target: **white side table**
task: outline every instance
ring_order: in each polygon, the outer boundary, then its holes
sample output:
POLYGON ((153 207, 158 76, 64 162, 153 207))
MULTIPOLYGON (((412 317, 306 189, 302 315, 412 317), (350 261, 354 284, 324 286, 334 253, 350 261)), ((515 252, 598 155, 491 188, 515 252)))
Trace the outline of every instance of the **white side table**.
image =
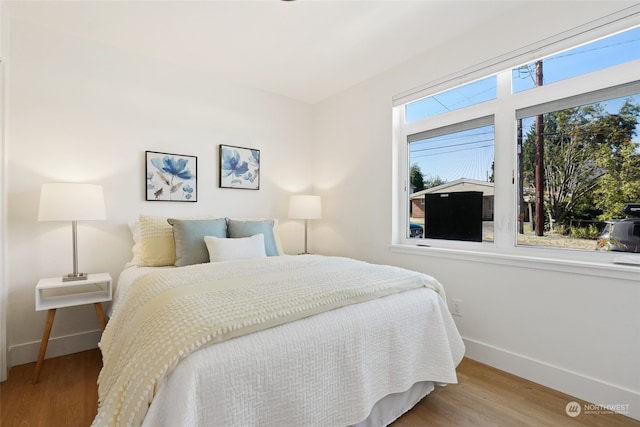
POLYGON ((102 306, 102 302, 112 301, 112 279, 109 273, 99 273, 97 274, 89 274, 86 280, 69 281, 63 282, 61 277, 40 279, 35 290, 35 301, 36 311, 48 310, 38 358, 32 380, 34 384, 38 381, 40 371, 45 355, 55 315, 56 309, 60 308, 90 304, 94 304, 98 321, 102 330, 107 326, 102 306))

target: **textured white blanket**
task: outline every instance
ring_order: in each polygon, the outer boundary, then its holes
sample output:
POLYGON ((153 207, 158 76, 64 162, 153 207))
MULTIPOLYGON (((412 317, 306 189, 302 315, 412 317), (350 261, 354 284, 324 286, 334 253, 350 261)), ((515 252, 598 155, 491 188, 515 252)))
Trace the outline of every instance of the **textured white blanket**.
MULTIPOLYGON (((370 415, 373 406, 383 397, 408 390, 415 382, 456 383, 456 367, 464 355, 464 346, 444 301, 432 290, 422 288, 348 306, 213 345, 193 353, 181 362, 163 382, 146 415, 143 427, 342 427, 358 424, 370 415)), ((406 404, 377 405, 376 415, 360 427, 385 427, 416 403, 416 399, 406 404)))
POLYGON ((132 289, 125 303, 118 305, 101 341, 104 367, 99 379, 100 407, 93 425, 140 425, 155 394, 164 377, 183 359, 195 350, 213 343, 306 317, 339 307, 407 290, 425 287, 442 292, 440 284, 429 276, 394 267, 374 265, 342 258, 305 256, 272 258, 240 262, 198 265, 176 269, 169 272, 153 273, 138 280, 132 289))

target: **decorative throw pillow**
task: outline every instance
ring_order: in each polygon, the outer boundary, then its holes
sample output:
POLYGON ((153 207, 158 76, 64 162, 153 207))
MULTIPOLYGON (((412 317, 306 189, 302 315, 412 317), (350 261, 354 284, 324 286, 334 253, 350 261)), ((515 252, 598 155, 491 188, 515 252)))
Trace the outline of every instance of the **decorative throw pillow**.
POLYGON ((173 236, 175 247, 175 266, 184 266, 209 262, 209 254, 204 239, 205 236, 213 236, 221 238, 226 238, 227 232, 226 218, 210 219, 178 219, 170 218, 166 221, 173 227, 173 236))
POLYGON ((257 258, 263 258, 267 256, 265 252, 265 243, 263 234, 257 234, 253 236, 242 238, 222 238, 211 236, 205 236, 204 240, 209 254, 210 262, 215 262, 257 258))
POLYGON ((139 214, 141 246, 141 261, 138 266, 170 266, 175 264, 175 253, 172 227, 167 221, 167 217, 151 216, 139 214))
POLYGON ((278 223, 276 219, 246 220, 236 220, 227 218, 228 236, 232 238, 238 238, 249 237, 260 233, 264 235, 265 252, 267 256, 279 256, 283 253, 278 232, 278 223))

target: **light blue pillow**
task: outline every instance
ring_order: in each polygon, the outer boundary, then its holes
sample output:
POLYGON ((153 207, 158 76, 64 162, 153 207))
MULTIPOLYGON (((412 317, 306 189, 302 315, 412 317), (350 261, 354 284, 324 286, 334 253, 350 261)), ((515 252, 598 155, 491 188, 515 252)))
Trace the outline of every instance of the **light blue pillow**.
POLYGON ((178 219, 170 218, 166 221, 172 226, 174 239, 176 260, 174 266, 184 266, 209 262, 209 254, 204 239, 205 236, 210 236, 226 238, 227 234, 226 218, 210 219, 178 219))
POLYGON ((276 230, 277 230, 277 222, 275 219, 255 220, 239 220, 227 219, 227 224, 228 236, 231 238, 237 238, 250 237, 260 233, 264 235, 265 251, 267 256, 277 256, 281 255, 279 240, 276 230))

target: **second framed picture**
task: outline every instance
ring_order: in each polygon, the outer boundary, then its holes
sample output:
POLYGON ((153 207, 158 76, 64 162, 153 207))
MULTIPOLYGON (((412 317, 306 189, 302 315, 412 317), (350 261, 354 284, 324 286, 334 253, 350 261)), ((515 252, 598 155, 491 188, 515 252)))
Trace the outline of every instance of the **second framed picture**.
POLYGON ((219 180, 219 186, 222 188, 233 188, 259 190, 260 186, 260 150, 226 145, 219 145, 219 159, 220 163, 219 168, 220 173, 219 180))

